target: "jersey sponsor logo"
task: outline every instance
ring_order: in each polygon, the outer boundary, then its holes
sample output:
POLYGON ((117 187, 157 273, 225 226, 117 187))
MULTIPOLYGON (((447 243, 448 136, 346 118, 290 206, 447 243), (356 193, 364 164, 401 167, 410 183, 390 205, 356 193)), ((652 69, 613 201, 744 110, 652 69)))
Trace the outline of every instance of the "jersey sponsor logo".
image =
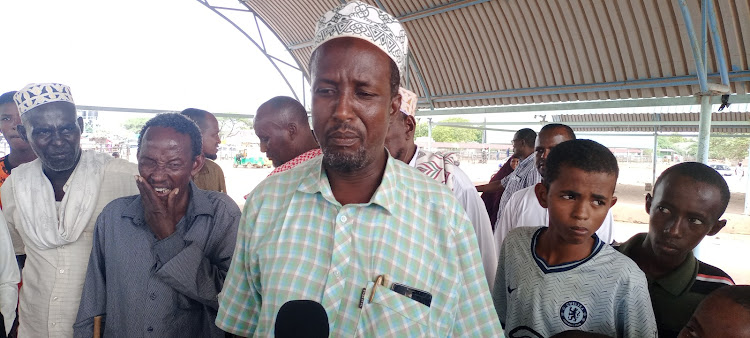
POLYGON ((509 332, 507 337, 512 338, 544 338, 543 336, 531 328, 526 326, 520 326, 515 328, 509 332))
POLYGON ((587 311, 583 304, 577 301, 568 301, 561 306, 560 311, 560 317, 563 322, 568 326, 573 327, 578 327, 584 324, 587 318, 587 311))

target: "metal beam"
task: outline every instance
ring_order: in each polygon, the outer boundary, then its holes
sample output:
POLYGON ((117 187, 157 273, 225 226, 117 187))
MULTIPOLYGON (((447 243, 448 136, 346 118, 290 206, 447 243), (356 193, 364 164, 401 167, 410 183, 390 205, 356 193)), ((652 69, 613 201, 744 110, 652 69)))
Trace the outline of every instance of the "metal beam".
POLYGON ((688 6, 687 5, 686 0, 678 0, 678 1, 686 28, 686 32, 688 36, 695 61, 696 69, 700 87, 702 93, 707 93, 708 90, 706 72, 703 61, 703 54, 706 48, 701 48, 694 31, 693 24, 688 6))
MULTIPOLYGON (((451 102, 469 100, 494 99, 501 98, 533 96, 581 93, 626 90, 652 88, 660 88, 687 85, 695 85, 699 82, 694 75, 620 81, 588 84, 538 87, 532 88, 523 88, 481 92, 473 93, 465 93, 445 95, 432 95, 432 102, 451 102)), ((736 71, 728 74, 731 82, 743 82, 750 81, 750 71, 736 71)), ((427 103, 425 99, 420 99, 419 103, 427 103)), ((708 75, 714 77, 718 77, 719 73, 708 75)))
POLYGON ((709 24, 711 30, 714 49, 718 63, 718 66, 721 77, 721 83, 724 85, 729 85, 728 68, 726 59, 723 48, 723 42, 720 38, 714 5, 712 0, 707 2, 709 24))
MULTIPOLYGON (((136 113, 151 114, 174 113, 179 113, 180 110, 149 109, 138 108, 116 107, 95 106, 81 105, 76 105, 76 110, 85 110, 103 112, 119 112, 136 113)), ((223 113, 222 113, 211 113, 217 117, 226 117, 247 118, 254 119, 254 114, 223 113)))
MULTIPOLYGON (((674 98, 657 98, 635 99, 576 102, 571 102, 540 104, 511 105, 469 108, 441 108, 433 110, 419 110, 415 113, 417 117, 431 116, 453 115, 489 114, 508 113, 531 112, 562 111, 571 110, 596 110, 618 108, 657 107, 668 106, 683 106, 699 104, 700 97, 676 97, 674 98)), ((750 103, 750 94, 730 95, 730 102, 735 103, 750 103)), ((714 104, 721 104, 719 97, 713 97, 711 103, 714 104)))
MULTIPOLYGON (((260 52, 264 55, 277 71, 289 88, 295 99, 299 101, 298 95, 285 75, 274 61, 273 55, 268 54, 265 48, 258 44, 253 37, 252 37, 243 29, 232 20, 218 10, 220 8, 209 4, 207 0, 197 0, 197 1, 229 23, 257 47, 260 52)), ((242 2, 256 19, 263 19, 258 17, 246 3, 242 2)), ((258 33, 262 38, 262 33, 259 29, 258 33)))
MULTIPOLYGON (((553 122, 555 123, 561 123, 573 127, 633 127, 656 126, 698 126, 700 121, 598 121, 592 122, 572 121, 553 122)), ((540 125, 545 125, 552 122, 532 121, 524 121, 520 122, 433 122, 433 125, 454 126, 477 126, 488 125, 493 126, 540 125)), ((750 127, 750 121, 713 121, 711 125, 718 126, 741 127, 750 127)))
POLYGON ((488 0, 458 0, 446 4, 435 6, 406 14, 397 18, 402 23, 414 20, 420 19, 439 14, 463 8, 490 1, 488 0))

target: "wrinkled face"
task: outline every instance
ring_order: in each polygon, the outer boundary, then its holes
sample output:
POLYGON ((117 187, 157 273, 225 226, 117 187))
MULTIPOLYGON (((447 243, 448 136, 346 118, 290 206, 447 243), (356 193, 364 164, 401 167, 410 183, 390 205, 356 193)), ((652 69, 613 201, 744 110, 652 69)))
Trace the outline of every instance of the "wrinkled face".
POLYGON ((613 195, 617 177, 609 173, 587 172, 578 168, 562 167, 557 179, 550 184, 548 188, 539 183, 535 188, 540 205, 548 209, 549 215, 549 232, 554 236, 569 244, 582 244, 592 236, 600 227, 605 218, 610 207, 614 205, 617 199, 613 195))
POLYGON ((0 105, 0 130, 12 150, 26 150, 30 148, 29 144, 21 138, 16 127, 22 123, 20 117, 17 107, 14 103, 8 103, 0 105))
POLYGON ((311 64, 312 74, 312 119, 314 132, 324 154, 323 161, 326 166, 342 172, 353 172, 373 163, 378 155, 384 151, 384 145, 390 117, 399 112, 400 96, 391 97, 390 80, 390 59, 384 52, 368 42, 354 38, 338 38, 329 41, 318 48, 316 57, 311 64))
POLYGON ((33 109, 25 114, 24 128, 28 142, 44 166, 54 171, 65 171, 74 168, 81 154, 80 139, 83 126, 82 118, 76 118, 75 108, 72 104, 60 102, 46 104, 33 109))
POLYGON ((538 171, 543 178, 544 176, 544 168, 547 156, 552 149, 559 144, 570 139, 563 131, 558 128, 546 130, 538 134, 535 144, 535 163, 538 171))
POLYGON ((750 310, 722 296, 712 296, 708 295, 698 307, 690 320, 678 335, 679 338, 708 337, 750 337, 750 310))
POLYGON ((205 117, 204 125, 201 126, 202 142, 202 151, 205 157, 213 160, 217 160, 217 154, 221 140, 219 136, 219 127, 217 119, 211 114, 207 114, 205 117))
POLYGON ((703 182, 698 182, 688 177, 677 175, 671 175, 661 181, 655 188, 653 197, 646 195, 646 208, 649 215, 649 232, 647 238, 653 252, 658 256, 681 261, 694 249, 707 234, 713 235, 722 228, 726 221, 718 221, 721 214, 721 196, 719 188, 703 182))
POLYGON ((138 164, 139 174, 154 188, 158 197, 165 201, 169 193, 175 188, 179 188, 181 192, 187 192, 190 180, 201 169, 203 162, 200 156, 193 157, 191 153, 192 147, 189 135, 180 133, 171 128, 155 126, 148 128, 143 136, 142 142, 138 152, 138 164))
POLYGON ((293 141, 289 130, 280 124, 273 120, 274 114, 264 114, 265 118, 256 119, 253 126, 255 133, 260 141, 260 148, 272 162, 275 168, 291 160, 300 154, 294 154, 293 141))
POLYGON ((413 146, 412 135, 408 132, 407 119, 410 117, 404 116, 402 112, 402 116, 395 116, 391 121, 385 142, 385 146, 393 157, 408 164, 411 158, 406 158, 409 151, 409 147, 413 146))

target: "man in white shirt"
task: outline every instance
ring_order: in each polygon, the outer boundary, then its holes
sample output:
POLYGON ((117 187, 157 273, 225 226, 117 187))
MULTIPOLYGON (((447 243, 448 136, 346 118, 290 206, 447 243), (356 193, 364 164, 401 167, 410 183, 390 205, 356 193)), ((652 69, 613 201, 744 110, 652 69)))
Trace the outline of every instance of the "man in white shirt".
MULTIPOLYGON (((547 209, 540 206, 535 193, 535 184, 518 191, 511 196, 500 216, 494 233, 496 248, 498 254, 506 236, 512 229, 523 226, 548 226, 547 209)), ((546 159, 550 151, 559 144, 576 138, 574 131, 568 125, 553 123, 544 126, 538 134, 534 149, 536 170, 543 178, 546 159)), ((596 232, 597 236, 605 243, 609 244, 612 239, 613 218, 610 209, 602 225, 596 232)))
POLYGON ((103 207, 115 198, 138 194, 134 176, 138 173, 136 165, 121 159, 114 159, 110 155, 81 150, 80 139, 84 121, 76 115, 76 109, 69 87, 61 84, 29 84, 14 96, 23 124, 18 126, 19 135, 30 144, 38 159, 17 167, 1 187, 3 207, 16 254, 27 254, 24 270, 24 283, 20 293, 18 337, 72 337, 72 326, 75 321, 92 244, 94 224, 103 207))
POLYGON ((399 92, 402 96, 401 116, 391 120, 386 140, 386 146, 393 157, 416 168, 427 175, 449 187, 466 212, 473 225, 477 238, 485 274, 491 288, 494 283, 495 273, 498 257, 493 240, 491 224, 484 204, 468 176, 458 167, 458 163, 451 158, 450 154, 433 153, 419 148, 414 142, 414 134, 416 126, 415 116, 417 96, 412 92, 400 87, 399 92))

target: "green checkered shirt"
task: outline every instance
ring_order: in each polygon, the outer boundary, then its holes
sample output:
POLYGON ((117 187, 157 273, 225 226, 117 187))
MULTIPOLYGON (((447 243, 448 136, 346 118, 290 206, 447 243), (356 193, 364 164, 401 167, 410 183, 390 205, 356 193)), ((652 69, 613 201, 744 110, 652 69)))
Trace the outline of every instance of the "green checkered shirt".
POLYGON ((322 156, 310 160, 292 170, 267 178, 248 197, 240 224, 234 256, 219 300, 220 304, 216 324, 225 331, 244 336, 272 336, 277 311, 289 300, 308 299, 321 303, 327 312, 332 336, 400 337, 405 336, 454 336, 499 337, 503 333, 485 279, 475 234, 466 214, 447 188, 402 162, 389 156, 382 181, 369 203, 341 205, 333 196, 327 176, 322 168, 322 156), (391 283, 399 283, 433 294, 430 307, 390 290, 391 283), (385 286, 378 286, 369 302, 377 275, 389 275, 385 286))

